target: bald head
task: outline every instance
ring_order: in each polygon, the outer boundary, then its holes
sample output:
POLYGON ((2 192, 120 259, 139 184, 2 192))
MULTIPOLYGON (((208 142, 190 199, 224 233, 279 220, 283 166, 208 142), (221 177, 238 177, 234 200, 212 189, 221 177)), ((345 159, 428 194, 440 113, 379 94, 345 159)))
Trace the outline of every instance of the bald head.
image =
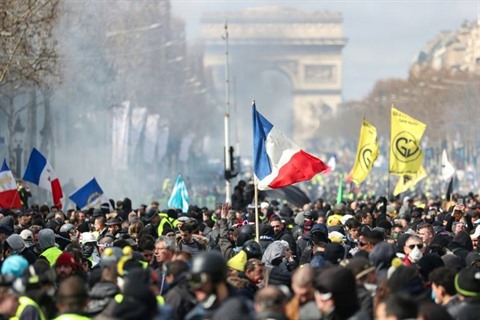
POLYGON ((315 290, 313 284, 314 274, 314 270, 309 265, 305 265, 300 268, 296 269, 292 277, 292 288, 296 297, 301 305, 314 300, 314 294, 315 290))
POLYGON ((292 285, 298 287, 304 288, 308 286, 312 286, 313 281, 314 277, 314 270, 309 265, 305 265, 295 270, 292 276, 292 285))
POLYGON ((274 286, 268 286, 261 289, 256 293, 254 301, 254 306, 256 313, 271 312, 275 312, 284 313, 284 306, 287 300, 286 296, 278 287, 274 286))

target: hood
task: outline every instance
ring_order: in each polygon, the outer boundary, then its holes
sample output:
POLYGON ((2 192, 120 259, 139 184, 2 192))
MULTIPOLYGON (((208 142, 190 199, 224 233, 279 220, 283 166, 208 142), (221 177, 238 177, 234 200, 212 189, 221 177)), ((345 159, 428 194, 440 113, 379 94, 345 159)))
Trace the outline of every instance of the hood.
POLYGON ((470 236, 465 232, 461 232, 457 234, 452 241, 452 244, 459 244, 457 245, 469 251, 472 251, 473 249, 473 245, 470 236))
POLYGON ((274 241, 267 247, 264 253, 262 258, 262 262, 266 264, 267 266, 271 266, 272 265, 272 261, 277 258, 284 257, 286 252, 285 247, 280 241, 274 241))
POLYGON ((120 293, 119 288, 114 284, 110 282, 99 282, 90 290, 89 294, 90 298, 89 302, 87 306, 87 310, 90 315, 95 315, 101 313, 112 300, 116 294, 120 293))
POLYGON ((390 267, 392 259, 396 256, 396 254, 394 246, 386 242, 380 242, 374 246, 372 251, 369 255, 369 260, 374 264, 377 269, 386 269, 390 267))

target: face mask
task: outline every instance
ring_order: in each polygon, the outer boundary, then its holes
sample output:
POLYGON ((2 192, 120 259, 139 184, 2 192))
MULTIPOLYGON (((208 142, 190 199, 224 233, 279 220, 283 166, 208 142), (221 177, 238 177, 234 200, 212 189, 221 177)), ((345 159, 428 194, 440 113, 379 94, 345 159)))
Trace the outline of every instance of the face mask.
POLYGON ((201 302, 201 304, 205 309, 209 309, 212 308, 215 303, 217 299, 217 296, 214 294, 210 294, 205 300, 201 302))
POLYGON ((432 288, 431 293, 431 298, 436 304, 436 298, 435 293, 432 288))
POLYGON ((121 289, 119 290, 123 290, 124 280, 122 277, 117 277, 117 286, 121 289))
POLYGON ((364 286, 371 295, 372 296, 374 296, 376 294, 377 288, 378 286, 376 284, 370 283, 364 283, 364 286))
POLYGON ((89 258, 92 254, 94 250, 94 247, 90 245, 84 245, 82 248, 82 256, 85 258, 89 258))
POLYGON ((417 263, 422 257, 423 255, 419 248, 416 245, 413 250, 412 250, 408 256, 409 260, 413 263, 417 263))
POLYGON ((46 293, 49 297, 54 297, 56 291, 55 287, 51 286, 46 293))
POLYGON ((310 231, 313 224, 314 223, 310 220, 305 219, 304 224, 304 232, 306 232, 310 231))

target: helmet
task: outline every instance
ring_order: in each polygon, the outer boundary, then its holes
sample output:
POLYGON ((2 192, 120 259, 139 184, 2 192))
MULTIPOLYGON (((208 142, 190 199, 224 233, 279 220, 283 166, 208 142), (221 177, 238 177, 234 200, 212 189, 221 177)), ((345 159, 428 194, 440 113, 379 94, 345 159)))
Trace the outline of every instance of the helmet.
POLYGON ((245 251, 247 255, 247 259, 256 258, 261 260, 263 253, 260 244, 253 240, 248 240, 250 241, 245 242, 242 247, 243 251, 245 251))
POLYGON ((238 235, 236 241, 236 246, 240 247, 244 245, 244 244, 252 239, 252 235, 249 233, 248 233, 241 231, 238 235))
POLYGON ((190 270, 189 282, 193 285, 197 284, 202 286, 207 280, 206 278, 215 284, 220 283, 225 281, 227 276, 227 264, 223 256, 218 252, 211 251, 207 252, 203 252, 197 255, 193 258, 191 272, 190 270))
POLYGON ((59 231, 59 232, 66 233, 67 233, 71 230, 75 228, 75 226, 73 224, 69 223, 62 225, 59 231))
POLYGON ((83 245, 87 243, 96 243, 97 241, 97 240, 93 234, 94 233, 88 232, 82 232, 79 239, 81 244, 83 245))

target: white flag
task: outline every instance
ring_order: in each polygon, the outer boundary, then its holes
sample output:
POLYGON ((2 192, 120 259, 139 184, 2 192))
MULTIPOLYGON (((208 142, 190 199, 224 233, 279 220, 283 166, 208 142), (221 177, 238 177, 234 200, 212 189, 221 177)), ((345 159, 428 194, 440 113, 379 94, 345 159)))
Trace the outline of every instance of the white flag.
POLYGON ((442 156, 441 164, 442 180, 446 181, 450 179, 455 173, 455 169, 452 164, 448 161, 446 149, 443 149, 442 156))
POLYGON ((158 127, 160 115, 156 114, 149 114, 146 119, 146 125, 144 133, 143 158, 147 164, 152 164, 154 160, 158 134, 158 127))
MULTIPOLYGON (((129 137, 129 143, 131 150, 135 151, 137 150, 137 146, 140 140, 141 135, 144 129, 145 124, 147 115, 147 108, 143 107, 138 107, 132 109, 129 137)), ((134 152, 130 152, 130 158, 134 159, 134 152)))
POLYGON ((114 169, 127 169, 128 165, 128 149, 129 127, 130 103, 129 101, 124 101, 121 105, 113 108, 112 111, 112 165, 114 169))

